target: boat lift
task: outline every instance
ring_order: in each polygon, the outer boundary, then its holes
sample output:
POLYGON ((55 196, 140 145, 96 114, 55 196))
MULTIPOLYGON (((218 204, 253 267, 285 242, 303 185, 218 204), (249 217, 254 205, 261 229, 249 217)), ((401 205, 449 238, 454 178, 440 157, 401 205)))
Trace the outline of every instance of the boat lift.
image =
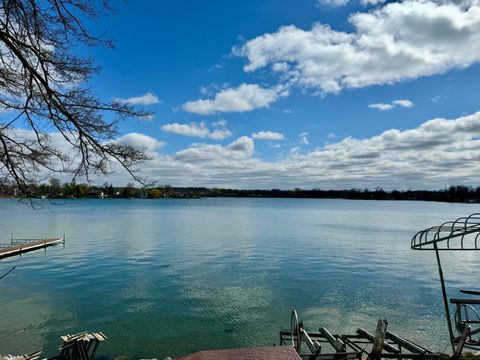
POLYGON ((387 330, 388 321, 380 319, 374 334, 359 327, 355 334, 345 334, 339 335, 330 333, 326 328, 321 328, 317 331, 306 331, 302 322, 298 320, 297 312, 293 310, 291 316, 291 327, 290 331, 286 330, 280 332, 280 346, 290 346, 294 348, 302 360, 360 360, 365 359, 370 360, 391 359, 434 360, 438 360, 442 359, 442 354, 432 352, 408 339, 387 330), (302 349, 302 343, 307 344, 302 349))
POLYGON ((469 216, 458 218, 457 220, 444 223, 438 226, 434 226, 421 231, 414 235, 411 241, 411 249, 416 250, 426 250, 435 251, 442 292, 442 294, 452 350, 455 358, 459 358, 464 346, 480 350, 480 317, 478 307, 480 304, 480 291, 470 290, 460 290, 461 293, 471 295, 478 296, 478 298, 451 298, 449 302, 456 306, 454 317, 455 333, 450 312, 449 304, 440 257, 440 251, 473 251, 480 250, 480 213, 475 213, 469 216))

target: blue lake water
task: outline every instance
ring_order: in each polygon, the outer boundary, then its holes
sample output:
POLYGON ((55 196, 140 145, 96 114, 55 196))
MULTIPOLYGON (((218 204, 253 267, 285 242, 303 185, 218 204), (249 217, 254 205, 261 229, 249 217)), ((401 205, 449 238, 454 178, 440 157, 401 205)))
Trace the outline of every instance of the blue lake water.
MULTIPOLYGON (((202 349, 278 344, 278 330, 289 327, 291 309, 296 308, 308 329, 328 328, 332 333, 353 332, 359 327, 374 331, 377 319, 388 318, 389 329, 434 350, 447 351, 448 338, 434 253, 410 250, 410 239, 418 230, 479 211, 479 205, 411 202, 292 199, 196 199, 192 200, 73 200, 36 210, 12 200, 0 200, 0 242, 8 242, 12 231, 15 237, 51 237, 66 234, 66 244, 0 261, 0 275, 16 264, 16 270, 0 281, 0 353, 28 353, 43 347, 45 355, 55 355, 61 341, 59 336, 84 330, 104 332, 109 338, 99 349, 99 354, 112 358, 123 355, 130 358, 175 356, 202 349)), ((449 294, 455 295, 459 288, 478 288, 478 254, 470 253, 442 253, 449 294)))

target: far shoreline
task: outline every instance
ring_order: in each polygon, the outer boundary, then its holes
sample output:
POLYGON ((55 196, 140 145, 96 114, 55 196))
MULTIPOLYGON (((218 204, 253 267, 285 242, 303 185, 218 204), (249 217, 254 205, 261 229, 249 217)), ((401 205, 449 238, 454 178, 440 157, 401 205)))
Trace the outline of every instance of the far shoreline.
POLYGON ((13 186, 0 185, 0 198, 13 198, 18 200, 35 199, 45 199, 54 201, 76 199, 191 199, 214 198, 261 198, 326 199, 365 200, 416 201, 422 201, 452 203, 467 203, 476 204, 480 203, 480 187, 475 188, 461 185, 451 186, 441 190, 408 190, 404 191, 394 190, 388 191, 378 187, 373 190, 367 189, 348 189, 338 190, 304 189, 296 188, 292 190, 271 189, 267 190, 261 189, 238 189, 195 187, 173 187, 168 185, 162 186, 137 188, 130 184, 125 187, 115 187, 109 183, 102 186, 96 186, 85 184, 56 184, 43 184, 36 187, 28 194, 19 194, 13 186))

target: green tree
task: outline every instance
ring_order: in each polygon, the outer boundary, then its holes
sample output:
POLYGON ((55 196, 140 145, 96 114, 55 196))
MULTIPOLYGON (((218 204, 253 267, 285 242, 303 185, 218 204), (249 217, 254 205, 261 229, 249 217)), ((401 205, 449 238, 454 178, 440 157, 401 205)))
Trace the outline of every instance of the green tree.
POLYGON ((151 199, 157 199, 163 196, 163 194, 161 190, 157 188, 152 188, 154 189, 149 189, 147 192, 147 197, 151 199))

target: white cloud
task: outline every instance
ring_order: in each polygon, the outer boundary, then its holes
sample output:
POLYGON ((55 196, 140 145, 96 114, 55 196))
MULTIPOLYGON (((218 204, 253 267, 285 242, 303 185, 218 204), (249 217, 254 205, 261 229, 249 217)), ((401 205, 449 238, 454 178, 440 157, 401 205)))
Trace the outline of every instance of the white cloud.
POLYGON ((212 126, 215 127, 226 127, 227 125, 227 121, 224 119, 220 119, 217 121, 212 123, 212 126))
POLYGON ((411 100, 403 99, 405 100, 396 100, 392 101, 392 104, 403 107, 408 108, 414 107, 413 106, 413 102, 409 101, 411 100))
MULTIPOLYGON (((415 128, 406 130, 390 129, 372 137, 362 139, 348 137, 308 152, 298 147, 286 152, 279 148, 276 160, 269 161, 263 160, 255 150, 253 138, 245 136, 241 137, 227 145, 195 143, 175 153, 167 155, 158 153, 159 141, 142 134, 130 134, 124 137, 135 143, 139 143, 153 150, 152 160, 145 162, 142 166, 142 176, 177 186, 208 186, 246 188, 292 188, 296 187, 349 188, 355 187, 359 188, 380 186, 386 189, 425 189, 440 189, 447 185, 461 184, 478 186, 478 176, 480 169, 480 112, 474 114, 453 119, 438 118, 427 121, 415 128)), ((124 185, 131 179, 118 173, 110 180, 116 184, 124 185)), ((61 136, 55 137, 52 133, 52 141, 62 141, 61 136)), ((100 183, 106 180, 101 178, 100 183)))
POLYGON ((389 103, 377 103, 369 104, 368 107, 369 108, 375 109, 383 111, 389 110, 393 109, 397 107, 411 108, 414 105, 412 101, 406 99, 403 99, 399 100, 395 100, 389 103))
POLYGON ((372 103, 374 104, 369 104, 368 107, 369 108, 375 109, 383 111, 393 109, 395 106, 391 104, 381 103, 372 103))
POLYGON ((185 111, 202 115, 208 115, 225 112, 244 112, 251 111, 255 109, 268 107, 272 103, 276 101, 281 97, 288 96, 288 91, 280 86, 272 88, 263 88, 256 84, 246 84, 244 83, 236 88, 230 88, 224 89, 216 93, 213 99, 203 99, 187 102, 181 107, 185 111))
POLYGON ((317 3, 317 7, 325 6, 332 7, 342 7, 346 5, 349 1, 350 0, 318 0, 317 3))
POLYGON ((304 145, 309 145, 308 134, 308 132, 304 132, 299 135, 300 139, 300 143, 304 145))
POLYGON ((233 151, 248 155, 252 155, 254 151, 254 144, 253 139, 247 136, 243 136, 233 142, 229 145, 226 147, 231 151, 233 151))
POLYGON ((132 105, 149 105, 156 104, 160 103, 158 96, 150 92, 148 92, 143 95, 134 97, 116 99, 118 102, 127 104, 132 105))
POLYGON ((245 57, 248 62, 243 69, 247 72, 251 72, 271 65, 283 81, 303 87, 314 89, 322 94, 338 93, 344 89, 360 88, 375 85, 391 84, 420 77, 443 73, 449 70, 465 68, 480 61, 480 1, 476 0, 453 3, 445 1, 419 1, 407 0, 400 2, 393 2, 366 12, 357 12, 350 16, 349 21, 353 28, 351 32, 337 31, 324 24, 317 23, 309 30, 303 30, 293 25, 280 27, 278 31, 264 34, 246 42, 243 46, 233 49, 234 54, 245 57))
POLYGON ((272 65, 272 70, 276 72, 284 72, 288 70, 289 69, 289 65, 287 63, 283 62, 279 62, 272 65))
POLYGON ((189 124, 171 123, 162 125, 161 129, 166 132, 173 133, 185 136, 193 137, 208 138, 216 140, 222 140, 230 136, 231 136, 231 132, 226 128, 226 122, 221 120, 213 124, 216 128, 213 130, 208 129, 205 122, 195 123, 197 122, 192 122, 189 124))
POLYGON ((250 158, 254 151, 254 141, 249 137, 243 136, 226 146, 196 143, 185 149, 179 151, 174 155, 174 159, 182 162, 189 163, 198 164, 202 162, 217 162, 216 167, 226 161, 237 161, 243 158, 250 158))
POLYGON ((252 134, 252 138, 256 140, 266 140, 277 141, 282 140, 284 139, 284 135, 282 133, 269 131, 260 131, 252 134))
POLYGON ((123 136, 117 140, 120 144, 129 145, 135 148, 140 149, 152 151, 156 150, 164 145, 165 143, 147 135, 139 133, 130 133, 123 136))
POLYGON ((367 6, 372 5, 376 5, 385 3, 386 0, 362 0, 360 1, 362 5, 367 6))
POLYGON ((200 93, 205 96, 211 96, 221 87, 215 83, 210 83, 209 85, 200 87, 200 93))

